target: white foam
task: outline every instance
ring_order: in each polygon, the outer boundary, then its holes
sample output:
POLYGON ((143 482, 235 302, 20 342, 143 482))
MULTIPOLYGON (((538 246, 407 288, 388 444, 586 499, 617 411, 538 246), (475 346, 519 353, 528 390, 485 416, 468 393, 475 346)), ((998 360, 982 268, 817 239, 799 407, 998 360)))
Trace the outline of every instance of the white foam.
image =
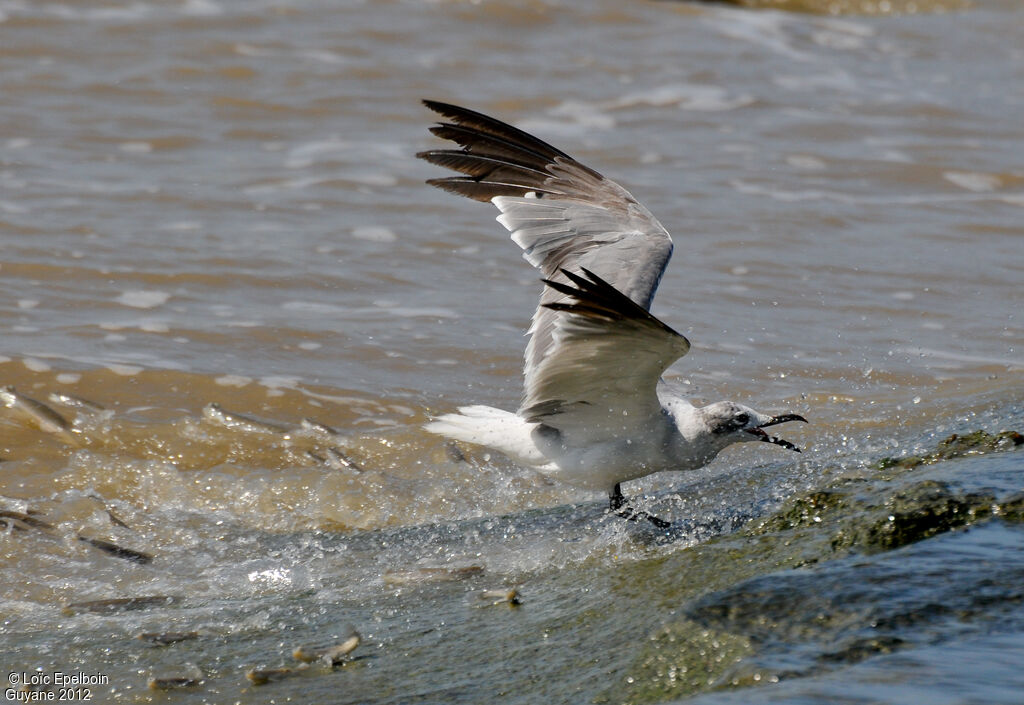
POLYGON ((170 294, 162 291, 144 290, 130 290, 122 293, 116 300, 119 303, 126 306, 138 308, 153 308, 162 305, 170 298, 170 294))
POLYGON ((787 163, 795 168, 807 170, 821 170, 826 168, 826 163, 818 157, 807 155, 791 155, 785 158, 787 163))
POLYGON ((353 237, 357 239, 375 242, 386 243, 395 242, 398 236, 389 228, 382 226, 359 226, 352 229, 351 233, 353 237))
POLYGON ((661 107, 675 105, 685 110, 712 112, 730 110, 752 104, 755 98, 748 94, 731 94, 721 86, 698 84, 676 83, 657 87, 624 95, 608 107, 621 108, 645 104, 661 107))
POLYGON ((305 168, 328 155, 349 151, 352 147, 351 143, 337 138, 328 139, 306 143, 289 150, 285 162, 285 167, 290 169, 305 168))
POLYGON ((158 229, 164 231, 196 231, 202 229, 203 225, 200 221, 175 221, 158 226, 158 229))
POLYGON ((34 372, 46 372, 52 369, 49 364, 36 358, 25 357, 22 361, 25 367, 34 372))
POLYGON ((139 329, 145 332, 158 333, 165 333, 169 332, 169 325, 163 322, 156 320, 144 320, 139 323, 139 329))
POLYGON ((151 143, 140 141, 132 141, 130 142, 125 142, 118 145, 118 147, 122 152, 142 154, 152 152, 153 148, 151 143))
POLYGON ((285 310, 325 315, 335 315, 350 314, 354 312, 352 308, 327 303, 307 301, 288 301, 281 304, 281 308, 285 310))
POLYGON ((214 382, 221 386, 228 386, 241 388, 251 383, 253 379, 245 376, 228 374, 215 378, 214 382))
POLYGON ((1002 185, 1002 181, 999 177, 989 174, 974 172, 947 171, 943 173, 943 177, 947 180, 956 185, 967 190, 978 193, 989 192, 993 191, 1002 185))
POLYGON ((107 365, 107 369, 115 374, 122 376, 133 376, 138 374, 143 371, 144 368, 140 366, 120 363, 111 363, 107 365))
POLYGON ((272 390, 278 390, 281 388, 294 388, 300 383, 300 377, 296 376, 278 375, 273 375, 260 378, 259 383, 263 386, 267 387, 272 390))
POLYGON ((309 50, 302 52, 301 56, 312 59, 319 62, 331 65, 342 65, 348 63, 348 59, 341 55, 331 51, 325 50, 309 50))

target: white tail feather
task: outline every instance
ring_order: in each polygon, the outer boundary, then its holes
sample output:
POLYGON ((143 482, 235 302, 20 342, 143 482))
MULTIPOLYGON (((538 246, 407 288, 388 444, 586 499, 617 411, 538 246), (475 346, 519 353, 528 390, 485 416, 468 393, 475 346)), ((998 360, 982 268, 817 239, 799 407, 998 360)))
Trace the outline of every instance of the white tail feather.
POLYGON ((454 439, 495 449, 507 455, 516 461, 526 465, 538 467, 547 465, 550 461, 539 452, 530 434, 536 425, 513 413, 482 405, 459 407, 459 413, 446 414, 424 425, 425 430, 454 439))

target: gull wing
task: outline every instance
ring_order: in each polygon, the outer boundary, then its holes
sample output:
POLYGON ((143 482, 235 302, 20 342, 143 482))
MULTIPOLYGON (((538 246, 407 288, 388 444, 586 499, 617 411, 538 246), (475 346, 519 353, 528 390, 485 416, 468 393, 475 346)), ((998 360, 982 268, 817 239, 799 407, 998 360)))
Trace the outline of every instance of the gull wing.
POLYGON ((571 284, 545 279, 547 287, 562 294, 567 300, 543 305, 555 315, 551 347, 527 383, 523 405, 519 413, 529 422, 540 422, 570 433, 574 431, 605 436, 647 424, 662 411, 656 390, 659 378, 667 367, 690 350, 689 341, 589 269, 583 268, 580 275, 563 269, 561 273, 571 284))
MULTIPOLYGON (((450 120, 431 127, 431 133, 460 145, 461 149, 429 150, 416 156, 464 175, 428 180, 431 185, 480 201, 492 201, 502 213, 497 220, 512 233, 512 239, 524 250, 524 257, 551 281, 567 283, 563 269, 575 271, 585 266, 641 307, 648 310, 672 251, 671 237, 651 213, 620 186, 552 146, 523 131, 481 113, 445 103, 424 100, 426 106, 450 120)), ((526 390, 535 386, 534 378, 554 344, 555 312, 547 305, 566 301, 564 292, 549 286, 544 289, 530 328, 524 370, 526 390)))

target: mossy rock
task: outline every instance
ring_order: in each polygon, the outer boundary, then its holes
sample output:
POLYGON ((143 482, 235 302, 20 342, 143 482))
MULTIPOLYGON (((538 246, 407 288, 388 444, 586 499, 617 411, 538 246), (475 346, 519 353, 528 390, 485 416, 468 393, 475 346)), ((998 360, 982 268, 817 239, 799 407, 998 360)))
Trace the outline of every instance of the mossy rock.
POLYGON ((659 629, 643 646, 643 652, 625 685, 617 684, 598 702, 617 702, 633 704, 663 702, 722 687, 722 680, 754 649, 751 640, 745 636, 732 634, 703 626, 687 618, 659 629))
POLYGON ((762 534, 818 524, 822 522, 823 517, 838 509, 845 507, 847 502, 847 493, 834 489, 817 490, 790 500, 777 512, 764 520, 749 531, 753 534, 762 534))
POLYGON ((908 456, 903 458, 885 457, 876 462, 876 469, 883 470, 894 468, 911 469, 924 464, 931 464, 960 457, 1014 449, 1024 444, 1024 435, 1014 431, 1002 431, 996 434, 991 434, 981 429, 964 435, 953 434, 940 442, 934 452, 923 455, 908 456))
MULTIPOLYGON (((777 511, 748 525, 743 531, 725 534, 693 547, 622 568, 617 589, 632 595, 641 585, 645 602, 668 615, 668 623, 637 644, 637 654, 631 666, 595 701, 599 703, 654 703, 681 700, 698 693, 752 686, 789 678, 788 665, 766 656, 766 645, 779 638, 791 642, 840 637, 828 642, 819 663, 828 669, 914 646, 883 626, 865 633, 863 610, 856 605, 846 608, 825 598, 815 604, 816 571, 791 570, 858 552, 873 553, 887 551, 999 517, 1009 521, 1024 521, 1024 491, 996 505, 994 497, 922 477, 928 470, 910 471, 904 468, 962 456, 1020 447, 1024 438, 1013 432, 994 434, 979 432, 947 437, 928 455, 892 461, 901 468, 885 473, 835 479, 830 485, 791 498, 777 511)), ((882 614, 894 620, 907 618, 898 609, 882 614)))
POLYGON ((921 482, 893 495, 877 510, 855 518, 834 535, 831 546, 836 550, 857 547, 870 551, 892 550, 919 541, 986 519, 991 516, 995 498, 990 495, 954 492, 945 483, 929 480, 921 482))
POLYGON ((876 637, 854 638, 837 649, 821 655, 820 660, 827 663, 836 663, 847 665, 858 663, 874 656, 890 654, 907 647, 908 643, 904 639, 890 635, 876 637))
POLYGON ((997 511, 1000 517, 1007 521, 1016 522, 1024 522, 1024 493, 1018 493, 999 503, 997 511))

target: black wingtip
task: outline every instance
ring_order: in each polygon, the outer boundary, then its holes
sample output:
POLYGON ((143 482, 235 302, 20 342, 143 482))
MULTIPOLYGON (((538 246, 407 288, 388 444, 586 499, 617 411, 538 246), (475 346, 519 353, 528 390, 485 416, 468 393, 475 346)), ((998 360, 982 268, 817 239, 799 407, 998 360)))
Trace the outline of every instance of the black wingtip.
POLYGON ((430 110, 443 116, 454 119, 459 113, 464 111, 465 109, 450 103, 431 99, 423 99, 422 104, 430 110))
POLYGON ((422 99, 423 104, 429 109, 465 128, 469 133, 478 132, 477 139, 485 143, 489 140, 497 139, 516 148, 543 158, 548 161, 559 158, 571 160, 571 157, 564 152, 528 133, 507 123, 480 112, 454 104, 430 99, 422 99))
POLYGON ((596 317, 612 320, 632 320, 655 326, 685 342, 686 350, 691 346, 686 337, 674 330, 608 282, 587 268, 580 267, 581 275, 563 268, 559 270, 573 285, 547 279, 541 279, 545 285, 571 298, 570 302, 561 301, 542 303, 541 306, 552 310, 572 313, 588 317, 596 317))

